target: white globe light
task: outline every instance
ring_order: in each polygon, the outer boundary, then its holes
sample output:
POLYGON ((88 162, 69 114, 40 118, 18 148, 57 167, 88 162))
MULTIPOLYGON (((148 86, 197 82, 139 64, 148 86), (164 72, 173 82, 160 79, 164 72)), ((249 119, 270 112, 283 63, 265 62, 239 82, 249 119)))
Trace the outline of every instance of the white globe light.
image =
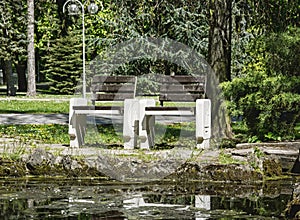
POLYGON ((98 8, 97 4, 93 3, 91 3, 88 7, 88 11, 92 14, 94 14, 98 12, 98 8))
POLYGON ((74 15, 78 14, 79 10, 78 6, 75 4, 70 4, 68 7, 68 11, 70 15, 74 15))

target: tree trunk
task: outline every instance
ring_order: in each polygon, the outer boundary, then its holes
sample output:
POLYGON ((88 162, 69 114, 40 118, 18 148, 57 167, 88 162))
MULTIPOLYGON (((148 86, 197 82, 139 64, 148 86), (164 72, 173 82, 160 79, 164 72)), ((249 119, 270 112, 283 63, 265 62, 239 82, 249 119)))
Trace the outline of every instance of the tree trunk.
POLYGON ((2 72, 2 78, 3 76, 2 81, 2 85, 5 85, 7 81, 6 80, 5 68, 4 59, 0 59, 0 64, 2 72))
POLYGON ((27 49, 28 55, 27 67, 28 71, 28 79, 27 96, 35 96, 36 94, 36 90, 35 71, 35 60, 34 41, 34 0, 27 0, 28 10, 28 31, 27 35, 28 41, 28 45, 27 49))
MULTIPOLYGON (((232 0, 210 0, 210 16, 209 23, 210 27, 209 36, 208 61, 216 75, 218 83, 231 80, 231 46, 232 24, 232 0)), ((225 131, 220 131, 228 138, 232 138, 232 133, 229 116, 224 108, 220 102, 217 107, 219 116, 215 118, 215 124, 219 124, 218 128, 223 128, 226 124, 225 131)))
POLYGON ((18 77, 18 91, 21 92, 25 92, 27 91, 26 74, 25 75, 26 69, 26 65, 23 63, 19 63, 17 64, 16 65, 16 69, 18 77))
POLYGON ((209 41, 208 56, 208 60, 211 66, 217 75, 220 83, 231 79, 231 51, 232 19, 232 4, 231 0, 210 0, 210 21, 209 41))
POLYGON ((4 66, 5 72, 7 83, 7 96, 15 96, 16 94, 16 89, 14 85, 14 81, 12 67, 12 61, 10 60, 5 60, 4 62, 4 66))

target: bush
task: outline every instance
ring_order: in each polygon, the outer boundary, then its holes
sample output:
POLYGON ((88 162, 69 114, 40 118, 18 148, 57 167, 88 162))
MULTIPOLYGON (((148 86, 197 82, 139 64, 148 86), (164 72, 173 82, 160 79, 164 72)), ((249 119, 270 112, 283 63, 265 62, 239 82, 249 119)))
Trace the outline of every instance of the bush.
POLYGON ((296 134, 295 127, 300 115, 300 94, 291 92, 295 88, 299 88, 300 84, 299 77, 290 77, 279 74, 276 76, 269 76, 263 72, 253 71, 242 78, 236 78, 229 82, 223 83, 222 86, 225 97, 231 102, 228 102, 228 108, 232 116, 241 117, 245 122, 249 130, 249 136, 256 136, 261 140, 267 140, 294 139, 296 134))
POLYGON ((300 117, 300 79, 299 75, 300 33, 300 28, 289 27, 286 32, 278 33, 272 33, 253 40, 248 46, 246 50, 248 55, 249 61, 242 69, 232 81, 223 83, 222 86, 225 98, 228 100, 228 108, 231 115, 242 119, 242 124, 246 124, 248 135, 251 140, 278 140, 287 139, 291 140, 297 138, 297 134, 296 127, 300 117))

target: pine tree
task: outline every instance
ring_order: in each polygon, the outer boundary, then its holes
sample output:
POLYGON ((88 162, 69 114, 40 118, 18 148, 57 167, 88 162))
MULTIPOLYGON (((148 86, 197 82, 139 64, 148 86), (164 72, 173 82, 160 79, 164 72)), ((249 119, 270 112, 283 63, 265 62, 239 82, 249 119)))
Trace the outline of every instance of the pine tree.
POLYGON ((45 61, 45 67, 43 72, 46 76, 47 80, 51 81, 50 92, 58 94, 71 94, 75 92, 75 89, 80 78, 82 73, 82 43, 79 36, 74 35, 70 34, 70 35, 59 38, 49 49, 48 54, 43 57, 45 61))

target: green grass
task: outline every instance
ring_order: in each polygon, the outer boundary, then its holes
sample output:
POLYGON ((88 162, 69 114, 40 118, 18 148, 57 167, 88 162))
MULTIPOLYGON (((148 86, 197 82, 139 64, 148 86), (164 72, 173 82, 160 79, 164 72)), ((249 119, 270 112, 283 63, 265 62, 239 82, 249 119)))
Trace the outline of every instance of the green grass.
POLYGON ((122 147, 123 145, 122 132, 122 127, 119 125, 97 125, 97 127, 93 126, 88 126, 87 131, 87 133, 85 137, 85 144, 88 145, 102 146, 104 145, 114 147, 122 147))
MULTIPOLYGON (((32 141, 36 141, 49 144, 62 144, 69 145, 68 125, 48 124, 46 125, 0 125, 0 136, 2 137, 15 138, 20 140, 25 143, 32 141)), ((169 149, 179 144, 189 147, 194 147, 195 145, 193 123, 181 123, 183 124, 166 125, 156 124, 156 130, 155 149, 169 149)), ((98 125, 97 128, 93 127, 88 127, 85 142, 87 146, 101 146, 123 148, 122 125, 119 125, 98 125)))
MULTIPOLYGON (((158 150, 161 149, 170 149, 177 145, 183 145, 187 147, 195 147, 195 137, 194 139, 195 131, 195 123, 175 123, 177 124, 168 125, 156 124, 155 129, 155 145, 154 149, 158 150)), ((99 146, 104 145, 112 147, 123 147, 122 127, 121 123, 116 125, 97 125, 97 130, 92 126, 87 129, 87 133, 85 139, 86 145, 92 145, 99 146)))
POLYGON ((0 113, 68 113, 69 111, 69 101, 44 101, 36 100, 32 99, 34 100, 0 100, 0 113))
POLYGON ((39 141, 43 143, 56 144, 69 144, 68 125, 49 124, 47 125, 35 125, 29 124, 31 125, 0 125, 0 136, 3 137, 15 138, 19 139, 23 142, 27 142, 35 140, 39 141))
MULTIPOLYGON (((69 114, 69 99, 75 97, 74 95, 60 95, 40 94, 34 97, 28 97, 24 95, 19 95, 14 97, 0 96, 0 113, 4 114, 5 113, 37 113, 43 114, 43 113, 47 114, 54 113, 62 113, 69 114)), ((164 102, 164 106, 195 107, 195 103, 186 102, 188 103, 182 103, 164 102)), ((103 102, 100 104, 105 106, 112 105, 112 102, 103 102)), ((156 105, 159 106, 158 97, 149 97, 156 100, 156 105)), ((114 105, 122 105, 122 102, 113 102, 114 105)), ((138 98, 143 98, 142 96, 138 98)))
MULTIPOLYGON (((0 96, 0 113, 26 113, 43 114, 60 113, 69 114, 69 99, 75 96, 57 95, 38 95, 35 97, 28 97, 24 94, 13 97, 0 96)), ((43 143, 56 144, 69 144, 68 125, 0 125, 0 136, 20 139, 25 142, 33 141, 37 140, 43 143)), ((180 123, 167 126, 158 124, 156 126, 156 144, 155 149, 161 149, 172 148, 179 143, 187 145, 194 144, 194 138, 192 141, 188 138, 194 135, 194 123, 180 123)), ((97 129, 93 128, 89 128, 85 140, 85 144, 99 146, 104 145, 114 147, 123 147, 122 125, 98 125, 97 129)), ((172 106, 172 103, 166 103, 167 106, 172 106)), ((104 105, 108 105, 112 103, 100 103, 104 105)))
POLYGON ((176 123, 168 125, 165 125, 157 123, 155 126, 155 149, 165 149, 172 148, 177 145, 180 145, 186 147, 195 147, 195 123, 193 122, 185 122, 183 123, 176 123))

